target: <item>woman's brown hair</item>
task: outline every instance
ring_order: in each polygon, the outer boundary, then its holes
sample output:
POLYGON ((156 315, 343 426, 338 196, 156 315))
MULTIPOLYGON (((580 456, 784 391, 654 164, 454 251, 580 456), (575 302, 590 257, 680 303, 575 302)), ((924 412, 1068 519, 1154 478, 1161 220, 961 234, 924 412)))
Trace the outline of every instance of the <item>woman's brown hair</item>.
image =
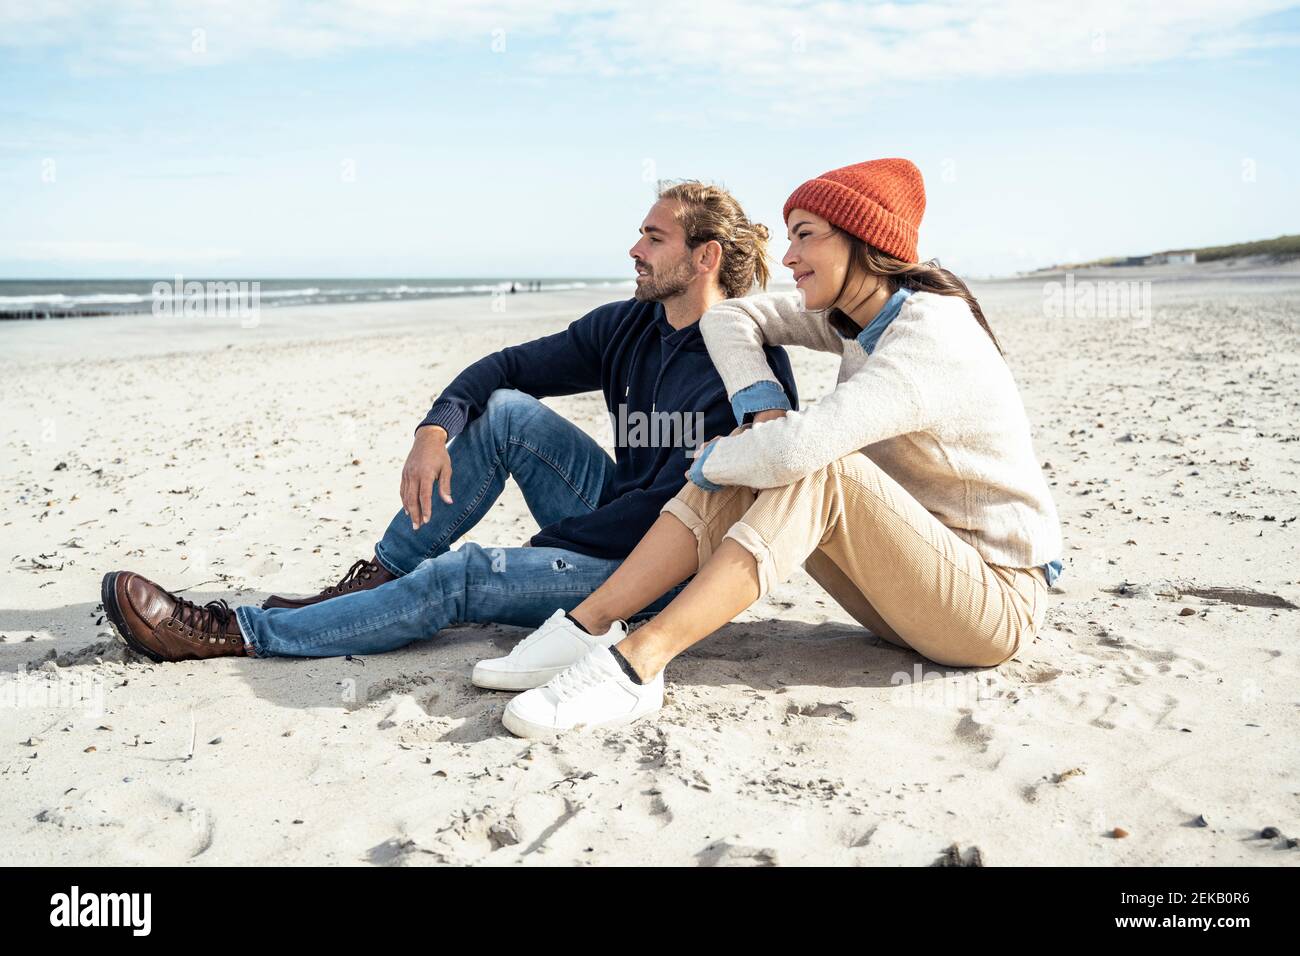
MULTIPOLYGON (((975 319, 988 335, 1000 355, 1004 354, 998 341, 987 321, 978 302, 965 283, 953 273, 939 266, 936 260, 913 264, 890 256, 859 238, 833 226, 849 241, 849 276, 855 273, 881 277, 891 295, 900 288, 945 295, 957 296, 966 302, 975 319)), ((832 308, 828 318, 833 327, 847 337, 855 337, 861 330, 839 308, 832 308)), ((843 286, 836 298, 843 294, 843 286)))

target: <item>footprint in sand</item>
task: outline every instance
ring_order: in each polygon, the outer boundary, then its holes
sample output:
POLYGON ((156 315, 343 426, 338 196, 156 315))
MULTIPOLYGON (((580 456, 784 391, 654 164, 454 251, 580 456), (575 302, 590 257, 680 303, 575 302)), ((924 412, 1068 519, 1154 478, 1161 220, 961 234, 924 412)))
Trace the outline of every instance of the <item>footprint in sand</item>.
POLYGON ((1154 672, 1160 674, 1205 671, 1206 664, 1195 656, 1166 647, 1158 647, 1145 644, 1138 639, 1126 634, 1102 629, 1095 645, 1080 648, 1081 652, 1100 660, 1112 662, 1126 658, 1133 661, 1135 665, 1122 672, 1130 683, 1141 682, 1154 672))
POLYGON ((829 718, 846 721, 853 721, 857 719, 855 714, 840 702, 822 702, 799 704, 791 702, 787 707, 786 715, 819 718, 829 718))
POLYGON ((79 851, 86 858, 132 865, 178 865, 199 857, 210 848, 217 833, 215 812, 208 808, 153 788, 141 782, 130 781, 74 791, 64 796, 58 803, 39 812, 35 821, 65 833, 78 831, 79 851))
POLYGON ((982 753, 987 751, 996 734, 992 725, 984 722, 980 715, 971 709, 965 708, 961 710, 962 716, 958 721, 954 729, 953 734, 956 739, 982 753))
POLYGON ((1101 712, 1087 722, 1093 726, 1108 730, 1124 729, 1145 732, 1161 728, 1181 703, 1178 698, 1167 694, 1145 693, 1127 693, 1123 699, 1113 694, 1085 694, 1080 706, 1085 710, 1096 706, 1095 697, 1101 696, 1103 700, 1101 712))
POLYGON ((735 844, 724 840, 714 842, 695 855, 700 867, 725 866, 742 866, 773 867, 779 865, 776 850, 771 848, 762 848, 735 844))
POLYGON ((453 862, 446 854, 436 849, 424 846, 414 839, 407 837, 393 837, 371 848, 366 855, 366 861, 377 866, 405 867, 412 866, 437 866, 449 864, 453 862))

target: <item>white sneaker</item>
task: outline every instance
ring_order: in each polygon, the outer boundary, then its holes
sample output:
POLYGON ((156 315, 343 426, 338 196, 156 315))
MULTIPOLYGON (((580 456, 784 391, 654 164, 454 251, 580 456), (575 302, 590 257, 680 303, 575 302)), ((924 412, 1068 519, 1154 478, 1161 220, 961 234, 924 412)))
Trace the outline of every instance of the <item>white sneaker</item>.
POLYGON ((506 657, 483 660, 476 664, 471 679, 473 684, 486 689, 520 691, 540 686, 580 659, 593 648, 611 646, 624 638, 628 632, 624 621, 615 621, 604 635, 592 636, 566 617, 564 609, 559 609, 533 632, 522 640, 506 657))
POLYGON ((504 710, 503 725, 519 737, 547 737, 566 730, 626 724, 660 709, 663 704, 664 691, 663 672, 644 685, 637 684, 628 677, 607 647, 599 646, 589 651, 582 659, 545 684, 514 697, 504 710))

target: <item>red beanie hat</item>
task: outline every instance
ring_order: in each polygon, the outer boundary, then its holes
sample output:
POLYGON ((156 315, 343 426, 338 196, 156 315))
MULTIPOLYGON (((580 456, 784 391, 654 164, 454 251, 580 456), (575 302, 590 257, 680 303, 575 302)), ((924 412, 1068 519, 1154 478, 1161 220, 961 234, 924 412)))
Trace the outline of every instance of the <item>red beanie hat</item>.
POLYGON ((799 186, 786 201, 782 219, 787 222, 792 209, 801 208, 813 213, 886 253, 907 262, 916 262, 918 229, 925 207, 924 185, 920 171, 911 161, 899 158, 887 158, 855 164, 830 171, 799 186))

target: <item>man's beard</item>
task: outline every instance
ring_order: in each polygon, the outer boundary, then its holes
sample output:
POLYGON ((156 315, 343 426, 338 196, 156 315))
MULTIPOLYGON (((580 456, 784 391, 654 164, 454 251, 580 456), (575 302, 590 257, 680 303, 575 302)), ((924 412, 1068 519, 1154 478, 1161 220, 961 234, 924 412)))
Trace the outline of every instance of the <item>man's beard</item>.
POLYGON ((661 274, 657 273, 649 275, 645 281, 637 282, 634 297, 637 301, 647 301, 660 302, 682 294, 687 290, 693 275, 688 256, 684 256, 680 261, 661 274))

